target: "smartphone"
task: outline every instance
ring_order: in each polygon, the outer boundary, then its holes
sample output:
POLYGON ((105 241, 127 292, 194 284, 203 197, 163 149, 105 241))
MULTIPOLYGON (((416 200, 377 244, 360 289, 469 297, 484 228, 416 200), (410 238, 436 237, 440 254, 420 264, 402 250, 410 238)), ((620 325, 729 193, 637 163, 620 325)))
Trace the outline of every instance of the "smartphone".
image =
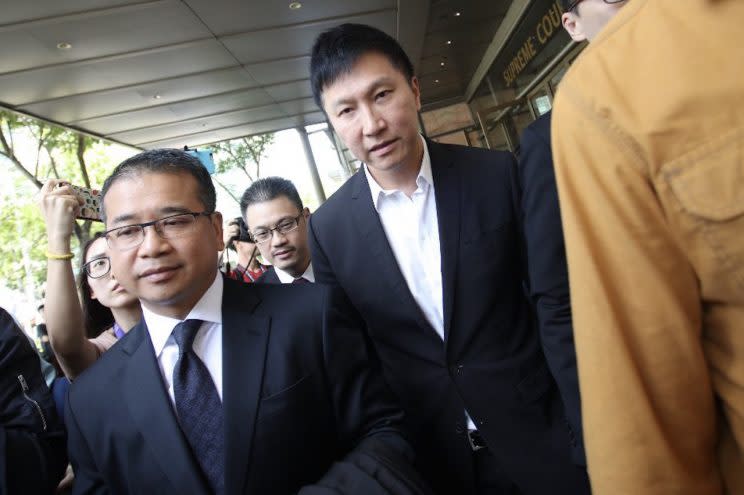
POLYGON ((100 213, 101 193, 95 189, 90 189, 78 186, 70 185, 76 194, 84 200, 84 202, 79 211, 76 218, 80 219, 97 221, 101 221, 100 213))

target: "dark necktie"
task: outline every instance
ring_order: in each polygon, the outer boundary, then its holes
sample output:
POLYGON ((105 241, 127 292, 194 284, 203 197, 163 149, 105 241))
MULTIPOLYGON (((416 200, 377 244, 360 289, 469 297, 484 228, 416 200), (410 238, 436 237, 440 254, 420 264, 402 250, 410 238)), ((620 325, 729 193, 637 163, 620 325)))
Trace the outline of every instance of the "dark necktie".
POLYGON ((292 284, 300 284, 309 283, 311 282, 303 277, 299 277, 301 278, 297 278, 292 281, 292 284))
POLYGON ((187 320, 178 324, 173 331, 173 335, 179 347, 179 357, 173 372, 173 383, 176 408, 181 427, 214 493, 219 494, 224 493, 224 475, 225 453, 223 409, 216 387, 206 366, 194 351, 192 345, 197 332, 202 324, 202 320, 187 320))

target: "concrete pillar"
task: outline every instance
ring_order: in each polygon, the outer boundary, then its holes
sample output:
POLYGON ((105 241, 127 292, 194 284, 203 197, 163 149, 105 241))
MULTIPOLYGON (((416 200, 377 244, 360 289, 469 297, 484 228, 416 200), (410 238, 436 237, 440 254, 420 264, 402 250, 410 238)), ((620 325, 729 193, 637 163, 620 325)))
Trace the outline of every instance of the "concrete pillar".
POLYGON ((325 194, 311 147, 306 129, 302 126, 298 126, 296 129, 301 140, 312 178, 316 192, 316 194, 321 204, 326 200, 325 194))

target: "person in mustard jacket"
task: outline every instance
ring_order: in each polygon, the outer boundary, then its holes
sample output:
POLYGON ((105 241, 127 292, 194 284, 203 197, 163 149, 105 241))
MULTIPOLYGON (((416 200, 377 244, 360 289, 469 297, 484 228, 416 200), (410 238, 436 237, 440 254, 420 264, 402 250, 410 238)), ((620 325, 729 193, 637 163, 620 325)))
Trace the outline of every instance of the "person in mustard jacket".
POLYGON ((587 460, 594 494, 714 495, 744 493, 744 69, 742 58, 744 3, 739 0, 631 0, 582 54, 562 82, 555 103, 552 136, 556 173, 567 252, 587 460))

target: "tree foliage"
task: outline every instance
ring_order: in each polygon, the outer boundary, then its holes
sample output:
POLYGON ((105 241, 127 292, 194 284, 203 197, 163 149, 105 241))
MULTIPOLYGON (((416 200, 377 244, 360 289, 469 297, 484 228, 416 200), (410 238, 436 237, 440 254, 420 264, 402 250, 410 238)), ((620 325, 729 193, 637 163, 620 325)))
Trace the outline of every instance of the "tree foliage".
MULTIPOLYGON (((222 174, 235 170, 239 170, 244 173, 250 183, 259 178, 261 170, 261 162, 265 158, 267 150, 274 143, 274 133, 269 133, 214 143, 209 146, 214 152, 216 174, 222 174)), ((239 196, 216 177, 213 177, 216 183, 224 189, 235 201, 239 203, 239 196)))
MULTIPOLYGON (((76 132, 4 110, 0 110, 0 170, 4 179, 0 190, 2 198, 0 210, 3 220, 0 224, 0 282, 13 289, 33 287, 38 292, 45 278, 46 263, 45 254, 45 227, 36 203, 36 194, 48 178, 65 179, 74 184, 98 189, 115 163, 109 158, 111 145, 76 132)), ((94 231, 103 228, 99 222, 78 221, 75 229, 74 250, 88 240, 94 231)))

